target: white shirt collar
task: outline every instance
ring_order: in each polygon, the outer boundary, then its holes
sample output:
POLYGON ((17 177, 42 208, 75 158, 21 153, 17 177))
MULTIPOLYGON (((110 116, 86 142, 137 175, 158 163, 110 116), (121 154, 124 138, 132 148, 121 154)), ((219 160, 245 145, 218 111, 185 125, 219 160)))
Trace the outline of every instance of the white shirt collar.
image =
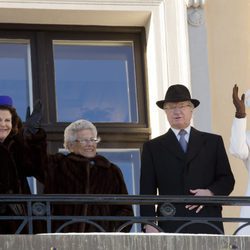
MULTIPOLYGON (((190 124, 189 126, 184 129, 187 133, 185 136, 185 138, 188 142, 189 140, 190 132, 191 128, 190 124)), ((180 136, 179 133, 180 129, 176 129, 171 127, 171 128, 178 140, 179 140, 180 136)))

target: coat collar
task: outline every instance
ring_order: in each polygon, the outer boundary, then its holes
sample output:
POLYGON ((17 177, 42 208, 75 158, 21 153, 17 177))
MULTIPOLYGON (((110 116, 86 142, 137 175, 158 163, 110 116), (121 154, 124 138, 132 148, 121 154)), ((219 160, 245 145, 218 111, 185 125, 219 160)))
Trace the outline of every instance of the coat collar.
POLYGON ((162 136, 162 143, 164 148, 165 148, 173 154, 182 159, 186 159, 187 162, 191 161, 199 152, 201 149, 205 139, 204 134, 204 133, 199 131, 192 127, 191 127, 189 140, 187 152, 188 153, 184 153, 174 133, 170 128, 167 133, 162 136))
POLYGON ((75 153, 69 153, 66 157, 72 160, 77 161, 78 161, 89 164, 92 166, 96 165, 96 166, 100 167, 107 168, 111 166, 111 162, 107 159, 104 157, 100 155, 96 155, 95 157, 91 158, 87 158, 83 156, 74 154, 75 153))
POLYGON ((189 141, 187 156, 187 162, 191 161, 200 151, 202 149, 202 145, 204 144, 206 139, 205 134, 204 132, 199 131, 194 128, 192 128, 191 131, 189 141))
POLYGON ((172 154, 177 156, 177 157, 182 159, 185 158, 185 154, 182 149, 176 137, 176 136, 172 130, 173 129, 169 129, 168 132, 161 137, 162 139, 162 146, 172 153, 172 154))

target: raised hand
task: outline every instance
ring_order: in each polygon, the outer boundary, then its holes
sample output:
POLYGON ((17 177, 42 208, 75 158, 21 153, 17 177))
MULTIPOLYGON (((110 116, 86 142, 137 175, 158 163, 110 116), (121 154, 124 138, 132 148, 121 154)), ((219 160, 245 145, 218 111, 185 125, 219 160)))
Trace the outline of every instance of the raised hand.
POLYGON ((30 108, 28 105, 26 113, 26 119, 25 123, 24 132, 25 135, 36 134, 38 131, 39 130, 42 117, 42 105, 40 100, 39 100, 35 103, 33 111, 30 115, 30 108))
POLYGON ((240 97, 239 99, 238 92, 238 87, 236 83, 233 88, 233 93, 232 95, 233 99, 233 103, 236 109, 235 117, 238 118, 244 118, 246 116, 245 105, 245 94, 243 93, 240 100, 240 97))

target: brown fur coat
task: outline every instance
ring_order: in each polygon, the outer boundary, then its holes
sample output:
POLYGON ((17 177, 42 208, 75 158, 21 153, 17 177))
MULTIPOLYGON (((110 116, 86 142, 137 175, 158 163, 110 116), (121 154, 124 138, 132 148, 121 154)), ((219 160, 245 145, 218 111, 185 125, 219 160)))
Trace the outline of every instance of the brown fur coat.
MULTIPOLYGON (((10 135, 5 139, 3 143, 0 143, 0 194, 30 194, 30 189, 26 177, 33 176, 40 180, 44 179, 43 178, 43 173, 41 168, 36 167, 40 164, 41 154, 40 155, 41 149, 40 145, 36 141, 36 136, 32 136, 29 138, 23 138, 22 131, 16 135, 10 135)), ((25 215, 25 207, 19 204, 5 205, 2 202, 0 205, 0 211, 1 215, 25 215)), ((6 223, 2 221, 0 224, 0 233, 15 233, 20 222, 11 221, 7 221, 6 223)))
MULTIPOLYGON (((119 195, 128 194, 126 186, 120 169, 102 156, 98 155, 91 159, 86 158, 82 156, 71 153, 67 155, 58 153, 58 154, 48 156, 48 161, 45 178, 45 193, 50 194, 115 194, 119 195)), ((133 216, 132 205, 111 205, 79 204, 65 205, 54 205, 52 215, 64 215, 68 216, 72 215, 103 216, 110 216, 114 215, 121 216, 133 216)), ((78 223, 65 227, 63 232, 93 232, 100 231, 95 227, 87 223, 78 223)), ((108 232, 113 232, 124 222, 104 221, 95 221, 108 232)), ((58 222, 53 224, 53 231, 56 231, 62 223, 58 222)), ((124 231, 127 231, 131 228, 129 227, 124 231)))

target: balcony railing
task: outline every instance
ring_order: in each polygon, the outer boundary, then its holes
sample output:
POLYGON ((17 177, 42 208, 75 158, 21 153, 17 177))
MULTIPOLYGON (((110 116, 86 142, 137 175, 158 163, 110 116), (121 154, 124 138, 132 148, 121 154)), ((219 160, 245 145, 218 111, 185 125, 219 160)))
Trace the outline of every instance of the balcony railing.
POLYGON ((189 225, 192 223, 202 223, 210 225, 216 229, 219 235, 223 233, 220 229, 215 227, 211 222, 216 221, 220 221, 225 223, 236 222, 241 222, 241 226, 238 227, 233 234, 235 235, 243 228, 250 225, 250 218, 228 217, 219 218, 215 217, 180 217, 174 216, 175 210, 174 204, 182 203, 183 204, 201 204, 205 206, 213 206, 217 205, 230 206, 250 206, 250 197, 236 197, 218 196, 206 197, 184 196, 159 196, 119 195, 121 196, 113 195, 0 195, 0 223, 4 221, 16 221, 20 222, 15 233, 17 234, 21 233, 24 228, 28 228, 27 234, 34 234, 34 223, 37 221, 43 221, 46 226, 46 232, 51 234, 53 221, 66 221, 55 232, 62 232, 63 228, 71 224, 82 222, 94 225, 98 231, 102 232, 106 231, 98 224, 98 221, 121 221, 121 225, 116 232, 120 232, 125 228, 134 224, 148 224, 154 226, 161 232, 164 231, 154 223, 156 222, 163 221, 187 221, 187 223, 178 228, 176 233, 179 233, 184 227, 189 225), (130 204, 134 206, 135 216, 70 216, 72 215, 64 216, 54 215, 52 212, 52 206, 56 204, 78 204, 113 205, 130 204), (155 217, 143 217, 138 214, 138 205, 159 205, 163 216, 155 217), (5 206, 11 207, 12 211, 16 210, 14 215, 8 216, 3 213, 5 206), (20 207, 24 207, 26 212, 24 216, 19 210, 20 207))

